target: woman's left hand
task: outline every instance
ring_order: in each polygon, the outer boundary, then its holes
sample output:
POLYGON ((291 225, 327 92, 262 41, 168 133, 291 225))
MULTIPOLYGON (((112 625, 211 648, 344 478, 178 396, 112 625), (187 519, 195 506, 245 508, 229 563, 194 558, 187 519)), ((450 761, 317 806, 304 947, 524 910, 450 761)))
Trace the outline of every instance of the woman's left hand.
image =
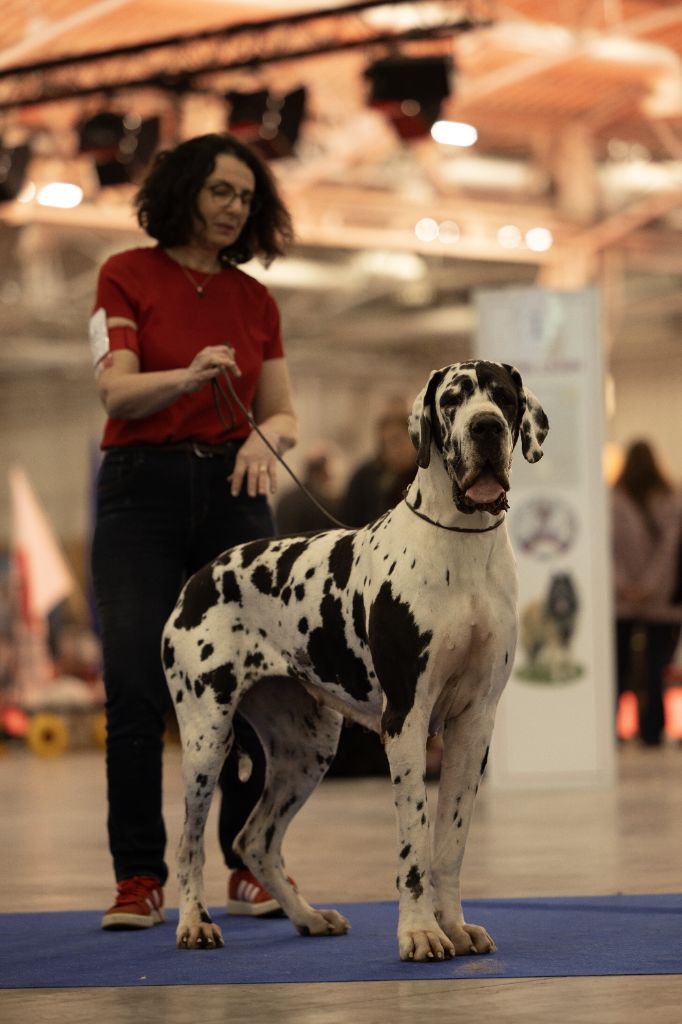
POLYGON ((237 496, 241 491, 246 480, 246 493, 251 497, 261 495, 274 494, 277 482, 276 475, 276 458, 258 435, 254 432, 249 436, 240 449, 237 456, 233 472, 229 477, 231 496, 237 496))

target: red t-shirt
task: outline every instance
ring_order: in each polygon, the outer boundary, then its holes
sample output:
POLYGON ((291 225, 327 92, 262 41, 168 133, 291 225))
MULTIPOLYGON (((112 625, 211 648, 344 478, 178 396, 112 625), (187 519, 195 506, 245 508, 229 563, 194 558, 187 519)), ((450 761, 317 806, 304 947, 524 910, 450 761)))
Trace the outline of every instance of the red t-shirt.
MULTIPOLYGON (((242 375, 231 379, 236 392, 247 409, 251 408, 264 360, 283 357, 279 312, 274 300, 262 284, 236 268, 230 266, 211 276, 205 284, 203 297, 198 295, 179 264, 158 247, 132 249, 109 258, 100 271, 94 309, 104 308, 107 317, 126 317, 138 326, 134 342, 141 372, 187 367, 198 352, 208 345, 230 344, 242 375)), ((107 419, 101 448, 142 444, 161 444, 192 440, 213 444, 246 437, 251 429, 242 411, 234 405, 235 424, 227 433, 216 411, 212 388, 209 382, 198 391, 182 396, 163 409, 142 419, 107 419)), ((191 275, 200 284, 206 277, 192 270, 191 275)), ((124 347, 112 338, 111 349, 124 347)))

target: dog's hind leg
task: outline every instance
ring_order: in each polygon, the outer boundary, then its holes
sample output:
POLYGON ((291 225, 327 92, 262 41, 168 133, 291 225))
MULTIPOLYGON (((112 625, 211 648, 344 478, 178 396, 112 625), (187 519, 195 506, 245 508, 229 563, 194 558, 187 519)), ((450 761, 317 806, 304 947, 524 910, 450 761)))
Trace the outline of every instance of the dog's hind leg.
POLYGON ((177 851, 177 872, 179 892, 179 921, 176 934, 177 947, 183 949, 212 949, 224 945, 220 928, 212 922, 205 900, 203 887, 204 845, 204 831, 213 793, 225 759, 233 741, 232 716, 218 706, 209 707, 208 698, 204 695, 200 729, 184 727, 180 718, 181 741, 183 752, 183 773, 185 784, 185 817, 183 830, 177 851))
POLYGON ((243 699, 238 709, 255 730, 263 747, 267 761, 266 783, 262 796, 235 842, 235 848, 249 868, 277 900, 301 935, 340 935, 348 930, 349 922, 334 909, 315 910, 301 896, 286 876, 281 851, 283 838, 290 822, 323 777, 336 751, 343 717, 337 712, 318 703, 295 681, 287 678, 261 679, 243 699))

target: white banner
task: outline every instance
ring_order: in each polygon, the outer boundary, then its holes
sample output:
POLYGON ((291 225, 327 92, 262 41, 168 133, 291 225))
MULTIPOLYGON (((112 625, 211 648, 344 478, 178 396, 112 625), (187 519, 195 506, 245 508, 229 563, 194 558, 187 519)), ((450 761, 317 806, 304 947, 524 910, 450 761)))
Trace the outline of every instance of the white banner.
POLYGON ((534 466, 515 455, 510 496, 509 529, 518 564, 520 630, 514 669, 498 711, 490 763, 490 784, 502 788, 606 785, 612 781, 614 770, 615 704, 613 674, 613 638, 606 486, 601 468, 604 435, 603 360, 597 291, 566 292, 527 288, 480 291, 477 295, 478 322, 477 357, 514 364, 546 410, 551 425, 542 460, 534 466))

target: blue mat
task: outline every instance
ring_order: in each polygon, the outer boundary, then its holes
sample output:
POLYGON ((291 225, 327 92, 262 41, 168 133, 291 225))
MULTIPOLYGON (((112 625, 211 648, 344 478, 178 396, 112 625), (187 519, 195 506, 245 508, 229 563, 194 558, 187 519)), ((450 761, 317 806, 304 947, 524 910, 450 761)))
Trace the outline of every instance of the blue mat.
POLYGON ((486 926, 497 942, 498 953, 423 964, 405 963, 398 960, 396 938, 397 904, 393 902, 338 904, 354 927, 345 937, 299 938, 288 920, 257 920, 229 917, 219 909, 214 918, 223 928, 225 948, 213 951, 176 951, 173 941, 178 911, 168 910, 166 924, 146 931, 110 933, 99 930, 100 912, 0 914, 0 988, 56 988, 165 986, 219 984, 304 983, 430 979, 443 980, 620 975, 657 975, 682 973, 682 894, 470 901, 464 904, 467 919, 486 926))

